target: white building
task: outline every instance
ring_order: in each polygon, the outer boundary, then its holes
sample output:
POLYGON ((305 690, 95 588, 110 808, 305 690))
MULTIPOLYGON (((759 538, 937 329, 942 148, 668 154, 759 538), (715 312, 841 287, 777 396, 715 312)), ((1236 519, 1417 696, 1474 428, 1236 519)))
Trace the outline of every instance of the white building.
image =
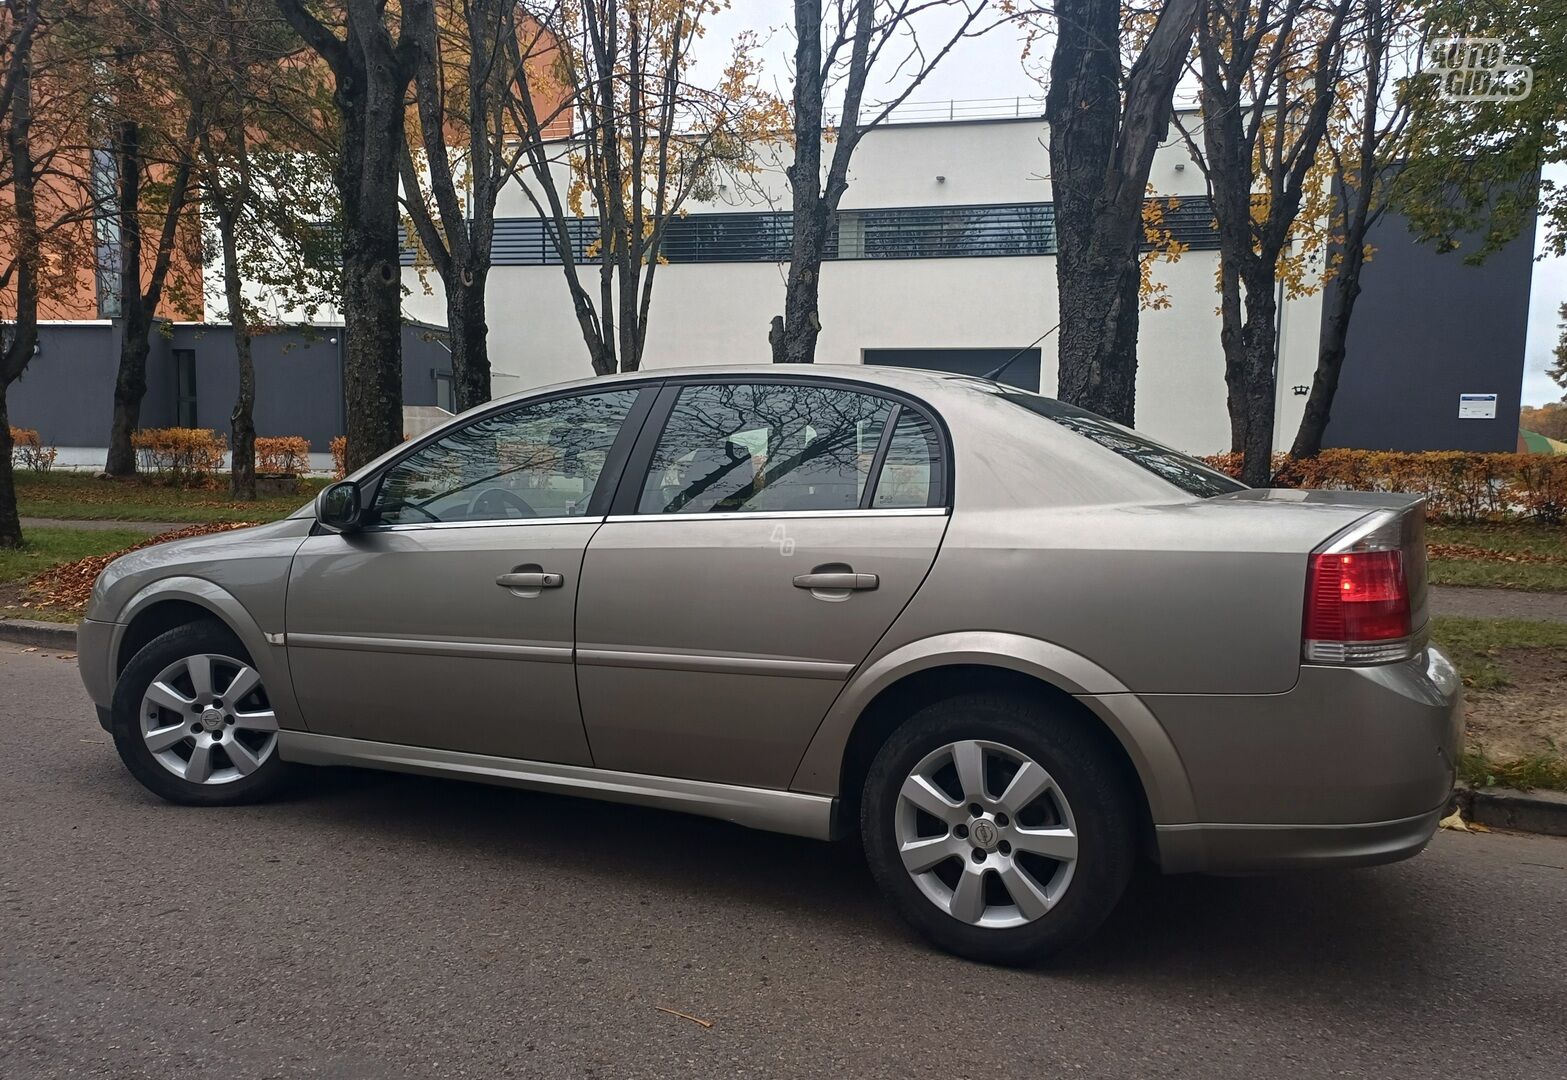
MULTIPOLYGON (((1058 320, 1045 123, 1040 117, 1008 117, 892 124, 869 132, 856 151, 840 215, 837 257, 822 268, 818 363, 915 362, 983 370, 1041 338, 1058 320)), ((783 310, 789 239, 787 184, 779 162, 751 180, 760 191, 721 188, 713 202, 688 205, 689 216, 670 232, 655 282, 644 367, 767 361, 769 320, 783 310)), ((1201 174, 1173 135, 1152 166, 1151 186, 1158 195, 1184 197, 1175 215, 1196 245, 1175 263, 1158 263, 1155 278, 1168 288, 1169 308, 1143 311, 1137 405, 1138 428, 1185 450, 1216 453, 1229 443, 1215 282, 1217 263, 1201 174)), ((529 198, 515 186, 502 194, 487 307, 497 395, 592 373, 559 264, 554 263, 529 198)), ((1278 439, 1289 442, 1305 399, 1289 389, 1311 379, 1319 333, 1321 297, 1286 301, 1282 316, 1278 439)), ((405 267, 406 309, 415 319, 445 323, 439 276, 405 267)), ((1054 338, 1039 345, 1038 390, 1055 392, 1054 338)), ((1031 356, 1024 356, 1014 370, 1027 378, 1031 356)))

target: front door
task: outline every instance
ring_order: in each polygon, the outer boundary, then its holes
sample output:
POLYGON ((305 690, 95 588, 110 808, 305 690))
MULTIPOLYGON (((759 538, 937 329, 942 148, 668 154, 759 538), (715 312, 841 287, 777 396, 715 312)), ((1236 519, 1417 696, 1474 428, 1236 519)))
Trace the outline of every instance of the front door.
POLYGON ((848 383, 807 380, 671 383, 663 393, 621 486, 615 512, 594 536, 584 562, 578 616, 578 689, 597 767, 765 787, 786 787, 814 731, 848 676, 905 607, 931 566, 947 522, 944 455, 936 428, 920 409, 848 383))
POLYGON ((537 400, 493 412, 419 447, 389 467, 376 485, 370 526, 349 534, 311 536, 294 557, 287 600, 287 641, 294 683, 307 725, 315 733, 549 762, 591 764, 578 707, 572 658, 575 605, 584 550, 602 521, 615 473, 616 440, 641 391, 628 389, 537 400))

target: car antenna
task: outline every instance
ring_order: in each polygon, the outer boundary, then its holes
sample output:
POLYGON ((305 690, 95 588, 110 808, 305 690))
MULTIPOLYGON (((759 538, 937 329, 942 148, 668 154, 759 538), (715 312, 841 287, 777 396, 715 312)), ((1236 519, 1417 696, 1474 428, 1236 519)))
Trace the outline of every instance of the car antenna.
POLYGON ((990 381, 997 381, 1013 362, 1039 344, 1052 333, 1059 329, 1060 323, 1058 322, 1029 344, 1008 357, 1002 364, 980 377, 990 381))

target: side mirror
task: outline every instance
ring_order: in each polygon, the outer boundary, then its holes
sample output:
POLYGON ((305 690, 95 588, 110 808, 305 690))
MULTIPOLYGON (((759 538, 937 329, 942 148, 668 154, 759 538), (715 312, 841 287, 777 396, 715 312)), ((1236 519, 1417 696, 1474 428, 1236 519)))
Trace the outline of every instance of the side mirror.
POLYGON ((352 531, 362 525, 365 516, 360 485, 354 481, 342 481, 329 486, 321 491, 316 500, 315 509, 317 521, 326 528, 336 532, 352 531))

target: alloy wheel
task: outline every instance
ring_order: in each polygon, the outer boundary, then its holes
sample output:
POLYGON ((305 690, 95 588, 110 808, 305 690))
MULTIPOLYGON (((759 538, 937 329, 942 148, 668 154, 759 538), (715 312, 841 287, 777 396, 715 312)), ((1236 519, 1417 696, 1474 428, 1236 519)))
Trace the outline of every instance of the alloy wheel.
POLYGON ((256 772, 276 751, 278 725, 258 672, 247 663, 224 655, 202 653, 183 658, 165 667, 147 687, 140 708, 140 732, 149 752, 164 769, 188 782, 205 785, 226 784, 256 772))
POLYGON ((1069 803, 1048 772, 1027 754, 995 741, 965 740, 944 745, 924 757, 907 776, 900 789, 894 819, 895 841, 904 867, 927 900, 963 923, 997 929, 1029 924, 1046 915, 1069 888, 1078 857, 1078 834, 1069 803))

